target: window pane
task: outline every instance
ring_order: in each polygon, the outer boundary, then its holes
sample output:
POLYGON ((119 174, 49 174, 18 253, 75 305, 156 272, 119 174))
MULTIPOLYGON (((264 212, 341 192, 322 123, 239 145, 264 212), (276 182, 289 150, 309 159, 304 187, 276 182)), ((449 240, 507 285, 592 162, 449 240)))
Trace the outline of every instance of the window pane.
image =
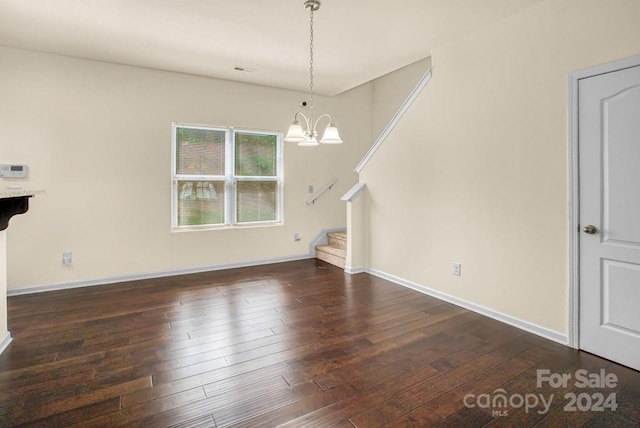
POLYGON ((216 181, 186 181, 180 180, 178 183, 178 226, 220 224, 224 224, 224 182, 216 181))
POLYGON ((245 222, 268 221, 272 221, 276 220, 277 191, 277 183, 273 181, 264 181, 260 182, 254 181, 238 181, 237 186, 237 221, 240 223, 245 222))
POLYGON ((218 130, 207 130, 178 127, 176 130, 176 174, 205 175, 225 175, 225 132, 218 130))
POLYGON ((276 135, 272 135, 243 133, 239 132, 235 134, 236 147, 235 166, 237 176, 276 176, 277 154, 277 139, 276 135))

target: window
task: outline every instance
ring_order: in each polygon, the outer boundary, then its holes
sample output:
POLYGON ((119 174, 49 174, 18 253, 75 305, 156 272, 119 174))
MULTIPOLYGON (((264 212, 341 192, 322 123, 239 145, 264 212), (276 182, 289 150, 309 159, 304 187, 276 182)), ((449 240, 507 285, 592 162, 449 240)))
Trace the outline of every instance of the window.
POLYGON ((282 221, 282 135, 277 133, 173 124, 173 227, 180 228, 275 223, 282 221))

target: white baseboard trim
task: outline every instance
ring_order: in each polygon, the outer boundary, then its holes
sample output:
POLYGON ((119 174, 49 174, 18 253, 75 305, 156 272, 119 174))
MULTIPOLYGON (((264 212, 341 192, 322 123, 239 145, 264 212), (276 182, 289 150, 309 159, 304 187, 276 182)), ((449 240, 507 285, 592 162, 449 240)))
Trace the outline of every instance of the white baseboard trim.
POLYGON ((507 324, 566 346, 568 345, 568 336, 564 334, 531 323, 493 310, 450 295, 393 275, 371 268, 365 268, 367 273, 436 298, 507 324))
POLYGON ((12 341, 12 338, 10 332, 7 332, 4 336, 0 341, 0 354, 2 354, 6 349, 12 341))
POLYGON ((278 263, 302 260, 313 258, 314 256, 307 254, 303 255, 246 261, 224 264, 190 268, 161 271, 148 273, 117 276, 90 280, 78 281, 66 283, 58 283, 25 288, 17 289, 9 289, 6 296, 14 296, 69 289, 94 286, 115 283, 158 278, 213 271, 278 263))
POLYGON ((357 267, 345 266, 345 272, 349 274, 356 274, 363 273, 367 272, 367 269, 364 267, 357 267))

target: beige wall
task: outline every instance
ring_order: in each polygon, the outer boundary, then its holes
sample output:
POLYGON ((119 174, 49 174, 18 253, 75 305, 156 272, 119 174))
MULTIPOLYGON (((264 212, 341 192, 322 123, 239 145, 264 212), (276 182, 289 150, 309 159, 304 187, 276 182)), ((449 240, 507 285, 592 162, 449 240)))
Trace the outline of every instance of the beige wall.
POLYGON ((284 158, 285 166, 284 226, 171 233, 171 122, 178 122, 285 131, 297 108, 307 95, 295 92, 213 79, 36 53, 0 47, 0 136, 0 161, 28 163, 31 175, 24 188, 47 190, 31 201, 29 213, 13 218, 7 237, 9 290, 14 289, 267 259, 303 256, 309 253, 308 243, 323 229, 345 227, 346 209, 339 197, 357 181, 353 168, 370 144, 372 90, 369 84, 332 98, 316 97, 316 112, 332 112, 345 144, 302 149, 294 144, 285 144, 284 158), (306 206, 309 184, 319 189, 333 178, 338 178, 338 185, 313 206, 306 206), (74 264, 68 268, 61 264, 63 251, 73 251, 74 264), (293 240, 295 231, 303 235, 300 243, 293 240))
POLYGON ((426 58, 382 76, 372 81, 372 134, 374 141, 384 129, 406 99, 420 79, 431 65, 431 58, 426 58))
POLYGON ((567 334, 568 282, 568 200, 567 77, 572 71, 630 56, 640 54, 640 2, 627 0, 550 0, 528 10, 432 51, 433 77, 416 102, 360 175, 369 192, 370 250, 371 267, 563 334, 567 334), (452 262, 462 262, 462 277, 451 276, 452 262))

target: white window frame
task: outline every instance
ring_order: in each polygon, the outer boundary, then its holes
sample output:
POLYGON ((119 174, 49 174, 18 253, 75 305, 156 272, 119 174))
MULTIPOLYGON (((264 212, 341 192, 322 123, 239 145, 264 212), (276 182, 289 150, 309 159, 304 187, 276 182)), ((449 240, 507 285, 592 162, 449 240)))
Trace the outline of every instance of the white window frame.
POLYGON ((229 127, 195 125, 173 122, 172 127, 172 154, 171 158, 172 192, 172 231, 201 230, 273 226, 284 224, 283 209, 284 180, 283 159, 283 138, 282 133, 273 131, 257 130, 229 127), (176 170, 177 140, 177 128, 198 129, 212 131, 220 131, 225 133, 225 175, 201 175, 177 174, 176 170), (178 200, 179 194, 178 183, 181 180, 219 181, 224 182, 224 223, 216 224, 178 226, 178 200), (276 176, 235 176, 235 137, 237 133, 264 135, 276 135, 276 176), (237 222, 237 181, 276 181, 276 216, 275 220, 249 222, 237 222))

